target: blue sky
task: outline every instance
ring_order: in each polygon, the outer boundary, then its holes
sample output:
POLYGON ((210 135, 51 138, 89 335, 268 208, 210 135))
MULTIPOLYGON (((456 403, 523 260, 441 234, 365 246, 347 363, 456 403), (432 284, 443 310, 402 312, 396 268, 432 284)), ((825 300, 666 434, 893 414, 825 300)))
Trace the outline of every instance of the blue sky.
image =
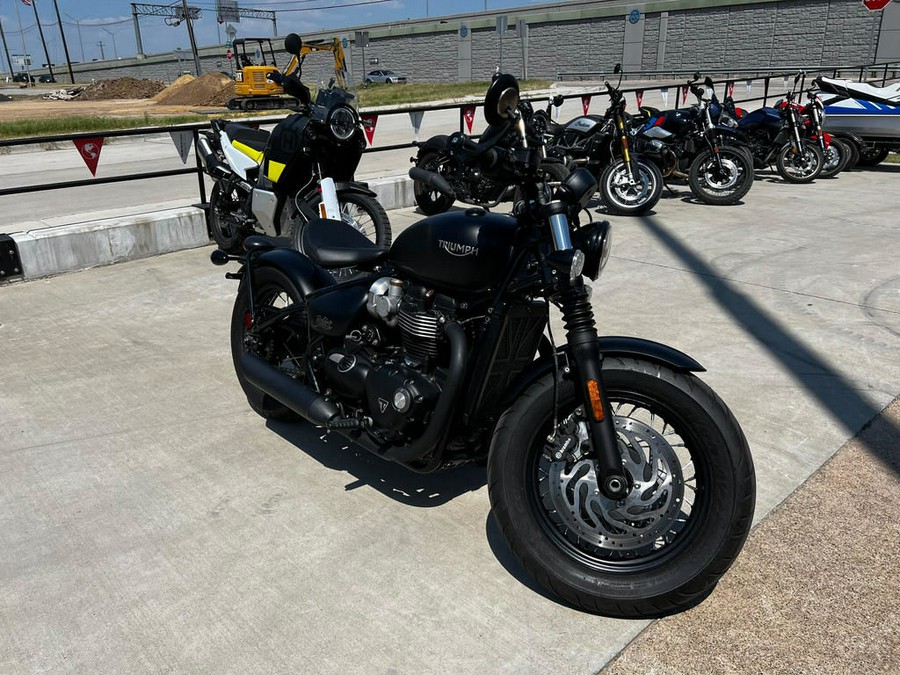
MULTIPOLYGON (((242 9, 275 10, 279 35, 345 28, 373 23, 438 16, 535 4, 542 0, 356 0, 237 0, 242 9)), ((130 57, 136 53, 136 44, 129 0, 57 0, 71 60, 88 61, 104 56, 108 59, 130 57)), ((0 0, 0 15, 10 54, 22 54, 24 42, 35 68, 46 62, 35 22, 33 9, 18 0, 0 0)), ((190 46, 186 26, 168 27, 162 17, 144 16, 139 19, 144 53, 167 52, 179 47, 188 51, 190 46)), ((203 16, 194 24, 198 47, 225 42, 224 27, 216 22, 216 0, 189 0, 188 5, 200 8, 203 16)), ((51 61, 63 65, 65 58, 52 0, 33 0, 37 6, 51 61)), ((243 19, 235 25, 237 36, 272 36, 272 21, 243 19)), ((146 4, 181 6, 181 1, 146 0, 146 4)), ((0 71, 7 71, 6 58, 0 52, 0 71)))

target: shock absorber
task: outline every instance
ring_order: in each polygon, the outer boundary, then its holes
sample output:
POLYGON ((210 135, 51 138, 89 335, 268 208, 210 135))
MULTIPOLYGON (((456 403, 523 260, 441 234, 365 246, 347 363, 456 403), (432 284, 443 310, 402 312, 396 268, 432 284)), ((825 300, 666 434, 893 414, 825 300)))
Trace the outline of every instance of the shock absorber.
POLYGON ((561 293, 561 307, 569 349, 576 371, 575 378, 585 410, 585 416, 588 421, 594 448, 600 487, 604 494, 611 498, 620 498, 626 494, 628 487, 623 468, 622 457, 619 451, 612 412, 609 407, 602 381, 601 369, 602 363, 593 311, 589 298, 589 291, 583 282, 583 276, 565 283, 561 293))

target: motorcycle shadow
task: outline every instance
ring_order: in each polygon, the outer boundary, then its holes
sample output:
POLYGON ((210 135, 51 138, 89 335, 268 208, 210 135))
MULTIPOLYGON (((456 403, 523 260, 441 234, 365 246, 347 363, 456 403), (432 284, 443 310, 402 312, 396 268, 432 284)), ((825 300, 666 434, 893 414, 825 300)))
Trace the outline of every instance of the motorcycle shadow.
POLYGON ((486 485, 486 470, 483 466, 467 465, 430 474, 419 474, 391 461, 381 459, 336 433, 326 431, 308 424, 269 421, 266 426, 300 450, 327 468, 348 473, 356 479, 344 486, 346 491, 368 486, 401 503, 417 507, 433 507, 442 505, 463 494, 477 490, 486 485))
POLYGON ((539 585, 524 568, 511 551, 504 538, 492 510, 488 515, 485 522, 485 535, 489 546, 495 558, 508 574, 528 589, 544 598, 564 607, 574 608, 563 599, 551 593, 539 585))

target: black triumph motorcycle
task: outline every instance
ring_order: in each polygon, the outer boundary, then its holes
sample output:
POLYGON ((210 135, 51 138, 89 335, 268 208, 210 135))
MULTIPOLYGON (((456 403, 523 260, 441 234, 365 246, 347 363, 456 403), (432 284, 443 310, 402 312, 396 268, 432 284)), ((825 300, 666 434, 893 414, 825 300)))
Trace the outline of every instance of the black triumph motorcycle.
MULTIPOLYGON (((533 111, 529 102, 519 101, 518 83, 512 75, 497 75, 505 80, 499 87, 489 87, 489 92, 514 92, 519 110, 516 119, 499 117, 495 102, 485 101, 484 112, 488 126, 478 139, 474 140, 460 132, 449 135, 436 135, 418 145, 417 155, 411 158, 416 168, 441 175, 451 190, 443 192, 419 178, 414 178, 414 197, 419 208, 426 216, 446 212, 456 200, 490 209, 502 202, 516 201, 522 193, 517 184, 518 176, 510 172, 506 157, 517 150, 541 145, 543 141, 540 133, 536 132, 531 123, 533 111)), ((542 162, 541 170, 554 180, 562 180, 569 172, 560 162, 542 162)))
POLYGON ((703 89, 696 84, 700 76, 697 72, 687 83, 698 102, 690 108, 653 112, 632 129, 632 148, 657 164, 664 177, 687 178, 692 192, 696 198, 708 204, 721 205, 735 204, 747 194, 754 180, 753 162, 749 152, 736 136, 734 130, 717 124, 723 108, 716 98, 711 78, 706 77, 703 89))
MULTIPOLYGON (((231 323, 232 354, 237 376, 251 407, 266 419, 303 420, 340 434, 381 457, 423 473, 471 462, 487 463, 490 504, 511 550, 540 584, 583 610, 621 617, 656 617, 691 606, 708 594, 739 553, 750 527, 756 495, 752 459, 741 428, 722 400, 694 374, 704 369, 692 358, 667 345, 629 337, 598 337, 589 283, 598 278, 610 254, 610 224, 579 221, 597 185, 587 169, 578 169, 560 182, 547 182, 540 171, 540 151, 531 147, 502 158, 524 192, 511 217, 473 208, 427 217, 399 234, 390 248, 379 247, 341 222, 313 221, 303 231, 306 255, 257 236, 247 238, 240 256, 214 251, 213 263, 239 262, 241 271, 226 276, 240 280, 231 323), (338 285, 327 270, 348 265, 369 273, 338 285), (560 308, 566 340, 557 348, 549 318, 551 305, 560 308)), ((489 97, 499 118, 517 123, 517 95, 511 85, 489 97)), ((414 168, 410 171, 437 189, 450 191, 441 175, 414 168)))
POLYGON ((549 110, 535 112, 535 126, 544 129, 547 156, 560 158, 569 168, 585 167, 597 178, 602 202, 610 213, 620 215, 641 215, 652 209, 660 199, 663 183, 662 175, 654 163, 637 156, 629 147, 629 134, 632 124, 630 117, 625 111, 626 102, 621 92, 621 64, 617 64, 613 72, 620 73, 619 83, 615 87, 605 82, 610 105, 604 115, 586 115, 575 118, 564 125, 553 122, 549 110))
MULTIPOLYGON (((238 250, 243 239, 254 233, 291 238, 295 247, 299 246, 304 224, 328 211, 330 216, 343 220, 380 245, 390 245, 391 231, 388 216, 366 184, 354 181, 354 175, 365 147, 364 135, 358 114, 352 104, 353 95, 334 84, 319 89, 315 101, 300 79, 303 58, 298 58, 296 67, 285 75, 274 71, 268 75, 301 103, 294 113, 278 123, 271 133, 248 125, 213 119, 210 132, 203 132, 198 143, 206 171, 214 181, 210 198, 209 222, 214 241, 225 250, 238 250)), ((295 33, 285 38, 285 49, 297 58, 303 42, 295 33)))

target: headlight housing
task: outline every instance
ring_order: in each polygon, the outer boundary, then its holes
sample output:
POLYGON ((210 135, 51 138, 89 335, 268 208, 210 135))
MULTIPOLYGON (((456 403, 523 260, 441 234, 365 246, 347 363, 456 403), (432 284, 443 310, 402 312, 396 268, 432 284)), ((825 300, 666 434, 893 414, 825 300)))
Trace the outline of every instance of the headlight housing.
POLYGON ((331 132, 338 140, 345 141, 351 138, 357 129, 356 116, 353 110, 346 106, 340 106, 331 111, 328 122, 331 132))
POLYGON ((608 262, 611 250, 612 227, 608 221, 600 221, 589 224, 573 233, 573 245, 584 253, 584 263, 582 273, 592 280, 596 280, 608 262))

